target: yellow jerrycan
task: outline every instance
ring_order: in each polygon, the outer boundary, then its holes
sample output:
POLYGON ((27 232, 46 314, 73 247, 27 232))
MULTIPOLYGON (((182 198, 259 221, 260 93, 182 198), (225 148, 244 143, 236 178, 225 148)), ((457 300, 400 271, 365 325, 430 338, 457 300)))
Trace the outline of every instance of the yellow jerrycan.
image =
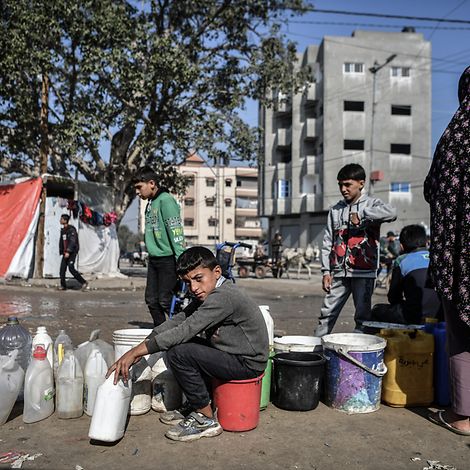
POLYGON ((433 367, 434 339, 433 335, 422 331, 398 329, 382 329, 378 335, 386 339, 387 343, 384 354, 384 361, 388 371, 382 382, 382 401, 391 406, 397 407, 414 406, 425 406, 432 403, 434 395, 433 384, 433 367))

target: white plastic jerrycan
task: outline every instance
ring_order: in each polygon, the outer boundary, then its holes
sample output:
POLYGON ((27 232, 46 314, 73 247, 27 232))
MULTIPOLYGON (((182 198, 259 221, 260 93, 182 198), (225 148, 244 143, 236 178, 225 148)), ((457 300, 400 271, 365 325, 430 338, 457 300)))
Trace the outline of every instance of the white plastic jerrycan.
POLYGON ((107 370, 107 365, 100 350, 96 348, 94 348, 87 359, 84 371, 84 411, 88 416, 92 416, 96 397, 99 386, 104 383, 107 370))
POLYGON ((47 359, 46 351, 42 345, 38 345, 35 349, 31 362, 26 372, 24 391, 24 402, 23 421, 26 423, 33 423, 44 419, 51 415, 54 411, 54 390, 53 371, 47 359))
POLYGON ((53 366, 53 343, 52 339, 48 333, 46 327, 42 326, 39 326, 33 338, 32 343, 32 350, 34 351, 35 347, 40 344, 44 346, 47 354, 47 358, 52 368, 53 366))
POLYGON ((124 434, 127 417, 130 405, 132 389, 132 382, 130 381, 126 384, 120 379, 114 386, 114 374, 111 374, 99 388, 97 394, 91 422, 88 435, 90 439, 106 442, 114 442, 122 438, 124 434))
POLYGON ((272 317, 270 313, 270 307, 267 305, 260 305, 259 308, 262 314, 265 321, 268 332, 270 350, 272 350, 274 346, 274 322, 272 317))
POLYGON ((18 396, 20 390, 24 382, 24 371, 19 365, 16 360, 19 351, 15 349, 6 356, 0 356, 0 425, 3 425, 7 420, 18 396))
POLYGON ((77 418, 83 414, 83 374, 79 363, 72 350, 66 350, 65 355, 58 369, 57 376, 57 390, 56 405, 58 417, 62 419, 77 418))

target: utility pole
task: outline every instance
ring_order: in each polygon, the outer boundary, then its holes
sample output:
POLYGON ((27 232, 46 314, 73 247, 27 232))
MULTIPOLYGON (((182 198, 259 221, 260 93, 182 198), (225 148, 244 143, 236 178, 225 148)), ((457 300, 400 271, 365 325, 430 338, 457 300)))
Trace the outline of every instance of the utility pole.
POLYGON ((374 159, 374 128, 375 124, 376 102, 376 76, 378 71, 380 70, 393 60, 396 56, 396 54, 393 54, 386 59, 384 63, 380 64, 376 61, 375 61, 373 66, 368 69, 373 75, 372 101, 371 130, 370 142, 369 169, 369 195, 373 195, 373 186, 374 182, 372 179, 372 175, 374 159))
MULTIPOLYGON (((48 127, 48 117, 49 79, 47 73, 42 73, 41 98, 40 123, 40 133, 41 139, 39 156, 40 156, 39 174, 41 178, 47 172, 48 156, 49 152, 48 127)), ((35 270, 34 277, 43 278, 44 256, 44 245, 45 215, 47 191, 43 181, 40 203, 38 227, 36 246, 35 265, 35 270)))

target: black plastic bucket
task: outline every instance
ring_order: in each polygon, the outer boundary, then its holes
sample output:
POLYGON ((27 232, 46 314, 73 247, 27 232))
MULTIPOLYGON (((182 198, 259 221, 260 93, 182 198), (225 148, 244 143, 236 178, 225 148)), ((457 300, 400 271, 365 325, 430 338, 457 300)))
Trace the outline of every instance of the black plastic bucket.
POLYGON ((311 352, 289 352, 285 353, 276 354, 273 359, 273 400, 274 405, 282 409, 296 411, 305 411, 315 409, 318 405, 323 384, 324 370, 326 361, 322 354, 311 352))

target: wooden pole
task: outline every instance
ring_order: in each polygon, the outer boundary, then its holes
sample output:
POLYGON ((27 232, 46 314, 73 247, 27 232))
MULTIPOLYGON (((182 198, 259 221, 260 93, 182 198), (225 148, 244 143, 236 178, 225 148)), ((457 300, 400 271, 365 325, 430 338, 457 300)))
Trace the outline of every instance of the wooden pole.
MULTIPOLYGON (((48 110, 49 82, 48 75, 43 72, 42 77, 41 102, 40 121, 40 134, 41 138, 40 153, 40 175, 47 173, 47 167, 49 150, 48 129, 48 110)), ((34 277, 39 278, 43 278, 44 256, 44 246, 45 236, 44 232, 45 226, 45 219, 46 199, 47 193, 45 184, 43 184, 41 195, 37 237, 36 244, 35 267, 34 277)))

